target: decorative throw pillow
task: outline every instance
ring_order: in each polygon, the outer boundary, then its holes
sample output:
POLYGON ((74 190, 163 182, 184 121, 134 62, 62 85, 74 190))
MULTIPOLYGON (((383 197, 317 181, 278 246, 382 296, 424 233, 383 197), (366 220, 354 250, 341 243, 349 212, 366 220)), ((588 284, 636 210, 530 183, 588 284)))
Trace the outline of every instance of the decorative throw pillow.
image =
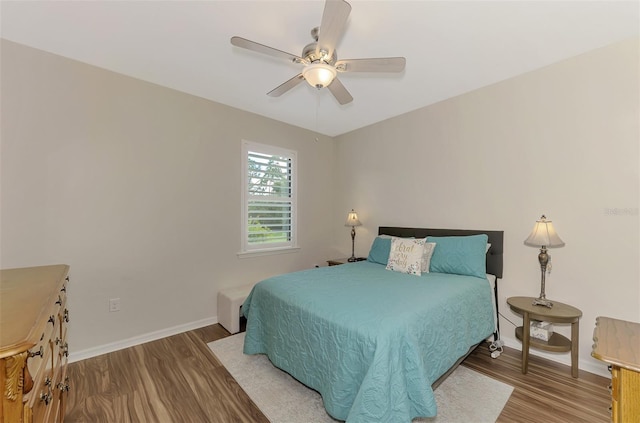
POLYGON ((425 242, 423 249, 423 255, 421 269, 421 273, 429 273, 431 257, 432 257, 436 244, 437 243, 431 242, 425 242))
POLYGON ((392 238, 389 257, 386 269, 398 272, 416 275, 421 275, 425 239, 392 238))
POLYGON ((473 276, 481 278, 486 278, 486 265, 487 243, 488 237, 485 233, 480 235, 441 237, 428 237, 427 241, 436 243, 430 264, 430 272, 447 273, 473 276))

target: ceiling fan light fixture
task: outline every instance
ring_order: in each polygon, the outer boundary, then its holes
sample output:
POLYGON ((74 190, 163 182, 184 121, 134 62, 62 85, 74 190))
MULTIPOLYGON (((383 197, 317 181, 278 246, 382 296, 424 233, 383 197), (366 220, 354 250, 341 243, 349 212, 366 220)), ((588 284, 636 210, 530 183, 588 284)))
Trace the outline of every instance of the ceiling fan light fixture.
POLYGON ((327 87, 335 79, 337 72, 334 67, 324 63, 313 63, 308 65, 303 69, 302 74, 304 78, 312 87, 319 88, 327 87))

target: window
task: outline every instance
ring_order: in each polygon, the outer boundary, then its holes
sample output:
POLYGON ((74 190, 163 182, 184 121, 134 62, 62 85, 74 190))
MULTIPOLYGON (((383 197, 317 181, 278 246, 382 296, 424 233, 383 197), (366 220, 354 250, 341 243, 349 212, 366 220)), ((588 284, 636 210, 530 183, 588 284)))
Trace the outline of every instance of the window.
POLYGON ((243 159, 243 184, 242 253, 284 249, 297 248, 296 235, 296 152, 271 146, 243 141, 242 155, 243 159))

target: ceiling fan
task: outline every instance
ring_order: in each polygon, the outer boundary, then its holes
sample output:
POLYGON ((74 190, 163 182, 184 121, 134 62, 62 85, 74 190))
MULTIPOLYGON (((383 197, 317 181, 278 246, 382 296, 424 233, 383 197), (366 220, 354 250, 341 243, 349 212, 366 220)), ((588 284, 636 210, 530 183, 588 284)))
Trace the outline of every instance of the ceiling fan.
POLYGON ((406 61, 404 57, 371 58, 338 60, 335 47, 343 33, 347 19, 351 10, 351 5, 343 0, 326 0, 320 27, 313 28, 311 34, 315 41, 305 46, 300 57, 244 38, 235 36, 230 39, 232 45, 276 57, 285 59, 304 66, 301 73, 288 80, 268 93, 269 96, 278 97, 298 85, 301 81, 305 80, 313 87, 320 89, 326 87, 342 106, 350 102, 354 99, 337 77, 337 72, 400 72, 404 70, 406 61))

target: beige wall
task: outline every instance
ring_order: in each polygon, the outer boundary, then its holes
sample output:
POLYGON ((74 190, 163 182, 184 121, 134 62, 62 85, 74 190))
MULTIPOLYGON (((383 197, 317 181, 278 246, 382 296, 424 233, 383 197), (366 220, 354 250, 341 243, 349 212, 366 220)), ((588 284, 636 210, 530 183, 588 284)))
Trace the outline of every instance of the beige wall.
POLYGON ((2 40, 1 211, 1 264, 3 268, 59 263, 70 264, 72 282, 69 293, 71 310, 70 341, 75 353, 160 332, 157 336, 216 319, 216 293, 221 286, 254 282, 271 275, 310 267, 330 257, 333 186, 331 167, 334 154, 334 140, 323 136, 316 142, 314 133, 215 103, 2 40), (240 175, 242 138, 297 150, 299 159, 299 253, 239 259, 236 254, 240 249, 240 175), (108 299, 121 297, 121 312, 108 313, 108 299))
MULTIPOLYGON (((505 230, 504 278, 500 284, 500 307, 504 315, 515 323, 521 324, 521 318, 507 309, 506 298, 512 296, 537 296, 540 288, 540 271, 536 249, 524 246, 523 242, 542 213, 552 220, 560 236, 567 244, 564 248, 550 250, 553 267, 547 278, 547 297, 574 305, 582 310, 580 353, 580 368, 602 371, 604 366, 590 357, 594 321, 598 314, 640 322, 639 221, 639 55, 638 40, 629 40, 361 129, 337 138, 337 176, 344 188, 336 200, 336 211, 355 207, 364 225, 359 232, 358 253, 365 256, 379 225, 491 229, 505 230)), ((514 327, 503 318, 500 323, 507 344, 520 348, 520 343, 514 337, 514 327)), ((568 364, 568 354, 549 356, 568 364)), ((567 333, 566 327, 557 331, 567 333)))

